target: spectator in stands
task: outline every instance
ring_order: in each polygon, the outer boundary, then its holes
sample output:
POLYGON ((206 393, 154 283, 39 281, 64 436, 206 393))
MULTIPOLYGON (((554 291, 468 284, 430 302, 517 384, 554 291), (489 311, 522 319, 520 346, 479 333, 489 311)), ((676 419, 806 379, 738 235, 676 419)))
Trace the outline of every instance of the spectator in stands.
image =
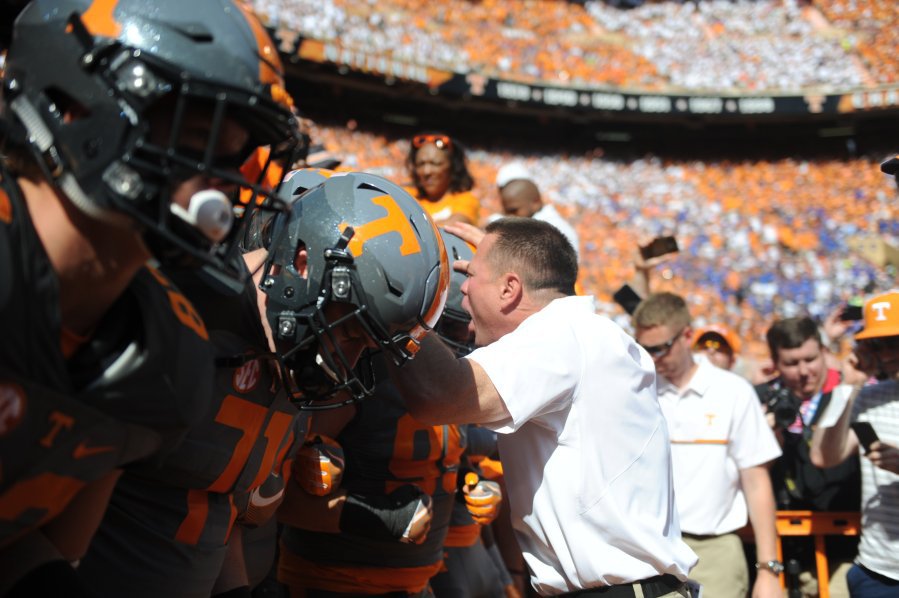
MULTIPOLYGON (((775 321, 766 334, 772 361, 779 375, 772 381, 755 387, 767 412, 768 421, 781 441, 784 455, 771 468, 778 508, 787 510, 856 511, 859 507, 859 471, 857 458, 849 459, 825 470, 812 463, 808 448, 813 430, 831 399, 833 390, 840 383, 840 372, 826 366, 824 349, 816 322, 807 316, 775 321)), ((850 537, 830 537, 827 542, 831 572, 830 585, 831 592, 838 595, 844 591, 845 575, 856 549, 857 539, 850 537)), ((813 567, 813 556, 809 543, 790 540, 784 543, 785 553, 794 554, 805 570, 798 577, 804 592, 815 593, 810 571, 813 567)))
POLYGON ((578 254, 580 245, 578 234, 575 230, 558 212, 552 204, 544 202, 536 183, 524 165, 519 162, 513 162, 500 168, 497 174, 496 183, 500 196, 504 216, 512 216, 533 218, 547 222, 559 229, 566 237, 578 254))
POLYGON ((478 200, 471 192, 474 183, 467 167, 464 151, 459 142, 442 133, 421 133, 412 137, 407 161, 407 166, 411 175, 414 189, 408 189, 427 211, 438 225, 450 222, 465 222, 471 224, 477 224, 479 220, 480 204, 478 200))
POLYGON ((736 356, 740 349, 740 341, 731 329, 723 325, 715 324, 695 330, 695 340, 692 351, 703 354, 714 366, 727 370, 731 370, 736 362, 736 356))
POLYGON ((857 346, 844 365, 844 383, 853 386, 845 406, 834 401, 831 409, 840 409, 840 415, 831 427, 819 426, 814 432, 811 450, 812 461, 820 467, 832 467, 850 460, 855 461, 863 448, 865 459, 861 459, 862 527, 858 555, 847 576, 850 595, 854 598, 875 598, 896 596, 899 591, 899 447, 899 325, 899 292, 894 290, 868 299, 864 308, 864 330, 855 336, 857 346), (879 439, 865 447, 849 422, 869 422, 879 439), (881 381, 865 386, 872 376, 877 376, 881 381))
POLYGON ((736 531, 747 524, 747 511, 755 534, 758 572, 752 594, 756 598, 782 596, 778 575, 784 570, 777 558, 774 496, 767 465, 780 455, 780 450, 759 406, 752 386, 739 376, 715 367, 705 360, 695 361, 692 351, 694 335, 689 311, 683 297, 670 293, 656 293, 639 305, 633 316, 636 340, 652 356, 659 378, 658 396, 671 437, 674 485, 684 540, 699 556, 699 563, 689 575, 702 584, 704 596, 745 598, 749 589, 749 578, 741 541, 736 531))

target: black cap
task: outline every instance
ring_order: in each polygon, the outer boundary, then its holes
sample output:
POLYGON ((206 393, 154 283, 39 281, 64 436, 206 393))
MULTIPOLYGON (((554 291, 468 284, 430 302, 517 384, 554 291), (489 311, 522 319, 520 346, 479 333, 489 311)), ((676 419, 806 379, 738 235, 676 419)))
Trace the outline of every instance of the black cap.
POLYGON ((899 171, 899 156, 894 156, 880 164, 880 168, 883 173, 890 175, 896 176, 899 171))

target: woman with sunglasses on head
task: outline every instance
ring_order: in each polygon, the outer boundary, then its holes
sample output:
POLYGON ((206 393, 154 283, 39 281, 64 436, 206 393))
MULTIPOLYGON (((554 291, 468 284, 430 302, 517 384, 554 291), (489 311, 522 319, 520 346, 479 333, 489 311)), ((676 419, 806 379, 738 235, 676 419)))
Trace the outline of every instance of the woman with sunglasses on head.
POLYGON ((450 222, 466 222, 470 224, 477 224, 479 219, 480 202, 471 192, 474 183, 466 165, 465 153, 460 144, 449 136, 441 133, 421 133, 412 137, 406 164, 412 178, 412 185, 407 189, 429 213, 438 226, 450 222))

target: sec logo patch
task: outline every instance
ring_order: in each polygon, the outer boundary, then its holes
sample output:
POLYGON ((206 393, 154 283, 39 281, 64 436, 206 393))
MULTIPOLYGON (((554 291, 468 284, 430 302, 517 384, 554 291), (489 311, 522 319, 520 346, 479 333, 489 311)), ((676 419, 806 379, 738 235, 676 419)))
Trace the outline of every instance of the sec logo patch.
POLYGON ((20 423, 24 416, 26 404, 25 394, 18 385, 0 383, 0 437, 11 431, 20 423))
POLYGON ((258 358, 244 364, 235 370, 232 383, 235 390, 240 393, 245 394, 251 392, 257 386, 261 376, 261 368, 258 358))

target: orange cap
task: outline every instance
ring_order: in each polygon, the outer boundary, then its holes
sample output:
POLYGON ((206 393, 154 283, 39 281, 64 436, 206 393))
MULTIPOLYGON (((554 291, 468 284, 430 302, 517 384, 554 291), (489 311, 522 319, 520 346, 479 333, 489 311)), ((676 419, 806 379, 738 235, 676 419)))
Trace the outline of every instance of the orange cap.
POLYGON ((713 324, 708 326, 697 329, 694 333, 694 348, 698 347, 699 341, 704 335, 711 334, 715 334, 723 338, 735 355, 740 352, 741 345, 740 340, 732 330, 725 326, 720 324, 713 324))
POLYGON ((894 290, 874 296, 866 301, 863 312, 864 329, 854 336, 856 340, 892 336, 899 336, 899 290, 894 290))

